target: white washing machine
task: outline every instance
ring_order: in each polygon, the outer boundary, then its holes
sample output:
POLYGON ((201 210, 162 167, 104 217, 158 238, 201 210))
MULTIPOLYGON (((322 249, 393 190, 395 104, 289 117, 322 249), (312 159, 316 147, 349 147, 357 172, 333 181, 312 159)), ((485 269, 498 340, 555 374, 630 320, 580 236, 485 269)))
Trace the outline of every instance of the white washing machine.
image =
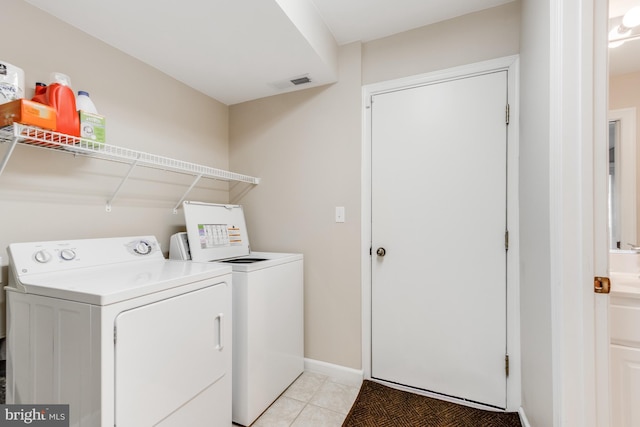
POLYGON ((69 404, 70 425, 83 427, 202 426, 228 427, 231 423, 231 268, 220 264, 203 264, 165 260, 154 236, 133 237, 11 244, 8 249, 10 260, 10 276, 7 291, 7 372, 6 403, 23 404, 69 404))
POLYGON ((183 203, 187 233, 187 239, 180 235, 174 237, 171 256, 188 259, 187 248, 191 259, 196 262, 206 262, 219 261, 232 266, 233 286, 233 383, 232 418, 235 423, 247 426, 254 422, 304 370, 303 254, 288 253, 251 252, 247 230, 242 206, 201 203, 188 201, 183 203))

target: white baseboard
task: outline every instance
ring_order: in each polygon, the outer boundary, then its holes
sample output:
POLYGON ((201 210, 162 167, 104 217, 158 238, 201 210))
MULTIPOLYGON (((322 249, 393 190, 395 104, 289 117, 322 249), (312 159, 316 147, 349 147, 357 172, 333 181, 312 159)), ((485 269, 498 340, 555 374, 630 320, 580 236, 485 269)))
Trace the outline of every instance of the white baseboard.
POLYGON ((335 379, 342 383, 357 385, 361 384, 363 380, 363 371, 317 360, 305 358, 304 361, 304 370, 325 375, 335 379))
POLYGON ((520 415, 520 420, 523 427, 531 427, 530 423, 529 423, 523 408, 521 406, 518 411, 519 417, 520 415))

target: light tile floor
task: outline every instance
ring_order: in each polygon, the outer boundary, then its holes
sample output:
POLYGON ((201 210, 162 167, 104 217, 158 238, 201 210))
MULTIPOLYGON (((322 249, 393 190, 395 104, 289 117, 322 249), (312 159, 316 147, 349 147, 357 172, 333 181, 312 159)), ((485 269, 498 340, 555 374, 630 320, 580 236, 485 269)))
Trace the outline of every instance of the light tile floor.
POLYGON ((333 378, 317 373, 305 371, 250 427, 340 427, 357 396, 361 385, 361 380, 355 383, 333 378))

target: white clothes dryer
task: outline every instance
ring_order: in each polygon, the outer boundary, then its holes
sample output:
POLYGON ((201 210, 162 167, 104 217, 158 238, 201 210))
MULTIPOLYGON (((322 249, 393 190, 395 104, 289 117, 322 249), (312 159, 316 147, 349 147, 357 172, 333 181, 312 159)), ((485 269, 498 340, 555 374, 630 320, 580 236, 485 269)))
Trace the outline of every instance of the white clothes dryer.
POLYGON ((8 249, 10 260, 10 277, 7 289, 8 332, 6 401, 15 404, 69 404, 70 425, 79 427, 212 426, 228 427, 231 423, 231 268, 220 264, 204 264, 165 260, 155 236, 129 237, 11 244, 8 249))
POLYGON ((304 370, 303 254, 292 253, 251 252, 244 214, 242 206, 203 203, 187 201, 183 203, 188 240, 179 235, 174 238, 174 248, 179 248, 177 257, 185 257, 187 242, 191 260, 198 262, 220 262, 232 266, 233 310, 233 383, 232 416, 234 423, 250 426, 304 370))

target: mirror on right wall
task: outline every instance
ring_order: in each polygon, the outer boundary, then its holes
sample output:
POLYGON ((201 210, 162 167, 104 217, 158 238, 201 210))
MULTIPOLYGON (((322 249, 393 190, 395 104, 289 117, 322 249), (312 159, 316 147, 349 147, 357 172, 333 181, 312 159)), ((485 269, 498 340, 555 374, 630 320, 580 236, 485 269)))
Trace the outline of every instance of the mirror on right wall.
POLYGON ((638 134, 636 126, 640 119, 640 0, 610 0, 609 7, 609 143, 609 214, 610 246, 612 250, 627 250, 640 245, 638 234, 640 228, 638 215, 640 199, 637 192, 640 188, 637 172, 640 168, 640 155, 638 134))

